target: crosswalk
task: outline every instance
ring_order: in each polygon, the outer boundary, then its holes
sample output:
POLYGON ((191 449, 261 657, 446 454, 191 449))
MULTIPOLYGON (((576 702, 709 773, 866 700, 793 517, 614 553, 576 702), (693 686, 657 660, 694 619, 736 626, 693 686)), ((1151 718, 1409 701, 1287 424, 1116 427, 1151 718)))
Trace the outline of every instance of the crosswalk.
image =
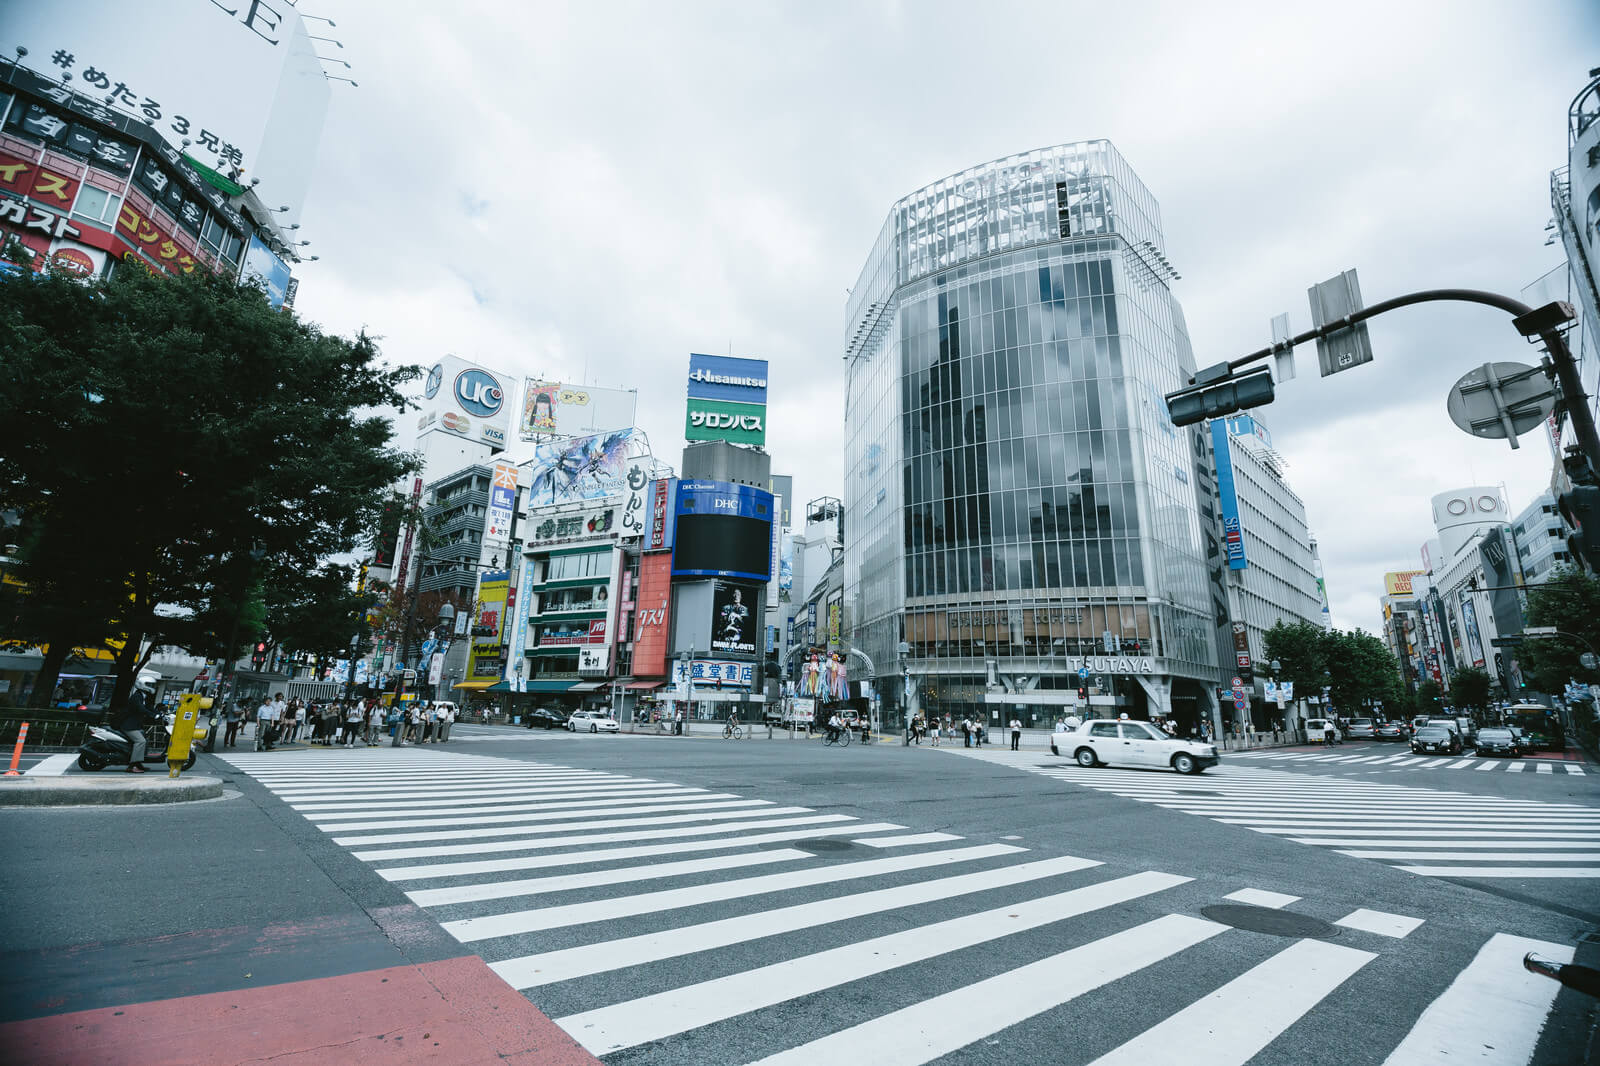
POLYGON ((1451 770, 1481 772, 1530 773, 1536 775, 1587 776, 1583 766, 1579 761, 1538 758, 1524 760, 1516 759, 1465 757, 1421 756, 1383 751, 1377 754, 1362 752, 1335 754, 1324 752, 1291 752, 1268 750, 1228 753, 1228 761, 1271 762, 1286 765, 1321 765, 1355 769, 1393 771, 1451 770))
POLYGON ((1494 879, 1600 879, 1600 808, 1471 794, 1372 781, 1309 775, 1225 764, 1198 777, 1183 777, 1173 773, 1084 767, 1063 759, 991 756, 984 758, 1051 778, 1308 845, 1329 848, 1347 856, 1375 860, 1418 875, 1494 879))
MULTIPOLYGON (((1014 1044, 1070 1021, 1073 1042, 1045 1057, 1100 1066, 1179 1060, 1242 1066, 1294 1030, 1328 1041, 1347 1037, 1346 992, 1425 923, 1420 917, 1338 907, 1241 883, 1228 892, 1176 871, 1112 869, 1096 860, 631 775, 449 751, 371 750, 224 756, 405 894, 594 1054, 634 1062, 889 1063, 988 1061, 1001 1034, 1014 1044), (1340 935, 1268 935, 1201 911, 1223 902, 1340 926, 1340 935), (1118 1002, 1118 981, 1160 981, 1162 1016, 1130 1027, 1118 1002), (1208 1034, 1203 1057, 1190 1045, 1195 1032, 1208 1034)), ((1429 1053, 1524 1066, 1559 985, 1502 964, 1512 948, 1570 960, 1572 947, 1547 941, 1526 949, 1501 935, 1462 955, 1454 975, 1430 966, 1432 1012, 1453 1022, 1427 1030, 1429 1053), (1498 1004, 1513 992, 1526 1016, 1509 1036, 1498 1004), (1505 1050, 1481 1056, 1484 1037, 1502 1040, 1505 1050)))

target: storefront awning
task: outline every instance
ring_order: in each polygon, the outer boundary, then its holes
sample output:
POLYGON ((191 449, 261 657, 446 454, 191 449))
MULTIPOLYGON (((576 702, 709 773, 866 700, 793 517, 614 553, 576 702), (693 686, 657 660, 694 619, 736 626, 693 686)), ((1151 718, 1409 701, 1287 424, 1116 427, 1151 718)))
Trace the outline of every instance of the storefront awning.
POLYGON ((601 680, 603 681, 595 681, 581 682, 571 687, 568 691, 580 693, 593 692, 608 686, 610 682, 601 680))
POLYGON ((527 681, 521 694, 512 688, 509 682, 502 680, 492 685, 483 691, 493 694, 507 694, 516 695, 534 693, 550 693, 567 691, 575 684, 570 681, 527 681))
POLYGON ((631 691, 644 691, 653 690, 661 687, 667 683, 663 678, 662 680, 652 680, 636 681, 627 685, 626 688, 631 691))
POLYGON ((466 680, 454 684, 451 687, 456 690, 483 691, 501 683, 494 680, 466 680))

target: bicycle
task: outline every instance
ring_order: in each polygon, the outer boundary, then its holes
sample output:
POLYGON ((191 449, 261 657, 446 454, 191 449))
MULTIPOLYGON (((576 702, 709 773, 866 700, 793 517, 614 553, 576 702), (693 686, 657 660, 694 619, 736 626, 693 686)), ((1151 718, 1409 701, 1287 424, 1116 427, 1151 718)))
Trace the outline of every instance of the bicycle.
POLYGON ((746 731, 736 724, 730 722, 725 725, 722 733, 723 739, 741 739, 746 731))
POLYGON ((825 737, 825 744, 836 744, 840 746, 848 747, 852 740, 851 731, 848 727, 841 727, 839 730, 825 737))

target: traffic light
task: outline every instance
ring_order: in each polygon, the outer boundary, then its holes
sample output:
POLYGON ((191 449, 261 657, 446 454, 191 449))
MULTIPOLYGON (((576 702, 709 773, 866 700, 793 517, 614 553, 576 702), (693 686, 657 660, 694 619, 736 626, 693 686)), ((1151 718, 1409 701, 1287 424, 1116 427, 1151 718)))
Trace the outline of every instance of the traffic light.
POLYGON ((267 645, 263 642, 258 642, 255 646, 252 658, 252 665, 259 668, 265 664, 266 660, 266 651, 267 645))
POLYGON ((1578 485, 1557 497, 1557 505, 1564 522, 1571 531, 1567 539, 1567 547, 1573 559, 1579 561, 1593 573, 1600 565, 1600 486, 1578 485))
POLYGON ((1234 377, 1228 364, 1223 363, 1195 373, 1195 385, 1166 395, 1165 399, 1173 425, 1181 427, 1224 416, 1270 403, 1276 397, 1271 369, 1265 366, 1234 377))

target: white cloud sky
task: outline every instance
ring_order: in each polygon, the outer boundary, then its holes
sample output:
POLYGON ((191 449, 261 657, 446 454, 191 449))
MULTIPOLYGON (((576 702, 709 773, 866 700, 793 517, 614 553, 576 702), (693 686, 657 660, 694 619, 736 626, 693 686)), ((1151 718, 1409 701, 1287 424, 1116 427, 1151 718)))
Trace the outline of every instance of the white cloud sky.
MULTIPOLYGON (((1600 54, 1600 7, 1581 0, 1196 5, 1191 3, 511 4, 304 0, 302 10, 328 18, 359 88, 338 84, 302 229, 321 261, 301 267, 300 313, 339 333, 369 327, 393 360, 426 364, 447 351, 511 372, 640 388, 642 426, 671 462, 682 445, 683 373, 690 350, 767 358, 773 364, 769 444, 776 472, 793 473, 799 500, 840 493, 843 301, 893 200, 962 167, 1033 147, 1105 136, 1117 145, 1159 200, 1178 289, 1202 366, 1265 345, 1270 315, 1287 310, 1297 331, 1309 327, 1306 287, 1355 266, 1368 302, 1424 287, 1477 287, 1513 294, 1561 260, 1544 242, 1549 171, 1565 162, 1565 110, 1600 54)), ((1534 360, 1503 314, 1461 304, 1398 311, 1371 327, 1378 363, 1320 381, 1310 348, 1274 406, 1262 411, 1319 538, 1337 625, 1377 628, 1383 570, 1412 568, 1431 527, 1428 496, 1462 485, 1505 483, 1514 510, 1545 488, 1551 451, 1537 433, 1518 450, 1464 436, 1446 420, 1443 395, 1463 372, 1487 360, 1534 360)))

